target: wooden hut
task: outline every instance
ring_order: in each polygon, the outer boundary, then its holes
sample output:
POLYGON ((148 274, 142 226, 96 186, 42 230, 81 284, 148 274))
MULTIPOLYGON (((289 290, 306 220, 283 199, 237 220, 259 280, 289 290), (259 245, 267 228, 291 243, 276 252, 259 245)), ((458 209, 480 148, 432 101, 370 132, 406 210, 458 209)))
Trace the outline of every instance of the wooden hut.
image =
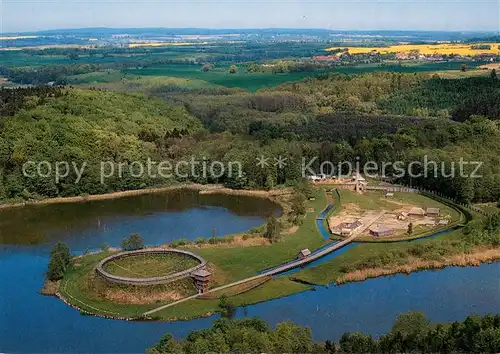
POLYGON ((304 249, 300 251, 297 256, 297 259, 303 259, 309 257, 311 255, 311 251, 308 249, 304 249))
POLYGON ((375 237, 380 237, 392 235, 394 233, 394 229, 388 227, 383 225, 379 225, 372 227, 369 229, 370 235, 371 235, 375 237))
POLYGON ((408 213, 408 216, 413 217, 424 217, 426 214, 424 209, 417 207, 412 207, 408 213))
POLYGON ((406 221, 408 217, 408 213, 406 212, 402 212, 398 214, 397 219, 402 221, 406 221))
POLYGON ((435 217, 440 215, 440 209, 438 208, 426 208, 426 214, 427 216, 431 216, 435 217))

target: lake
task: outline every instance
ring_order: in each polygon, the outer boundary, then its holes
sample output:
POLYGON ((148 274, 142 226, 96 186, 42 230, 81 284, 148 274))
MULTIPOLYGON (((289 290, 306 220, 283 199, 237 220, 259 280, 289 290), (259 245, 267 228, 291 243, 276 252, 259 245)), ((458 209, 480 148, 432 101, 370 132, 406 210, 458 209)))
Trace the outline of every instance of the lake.
MULTIPOLYGON (((154 343, 167 331, 180 338, 192 330, 209 326, 215 317, 174 323, 118 321, 83 315, 54 297, 47 297, 37 294, 43 282, 51 245, 58 240, 66 241, 75 253, 98 248, 104 243, 118 247, 122 238, 134 232, 140 233, 149 245, 163 244, 182 237, 193 239, 199 236, 210 236, 213 230, 219 235, 241 232, 262 224, 269 215, 279 213, 278 205, 264 199, 219 195, 201 195, 193 191, 176 191, 166 193, 76 204, 35 206, 0 211, 0 352, 58 352, 133 353, 142 352, 154 343)), ((239 309, 238 316, 259 316, 273 324, 287 319, 312 328, 316 340, 338 339, 344 331, 361 331, 378 335, 390 329, 397 313, 413 310, 423 311, 434 321, 460 320, 472 313, 482 314, 500 311, 500 263, 468 268, 454 268, 381 278, 340 286, 330 286, 239 309)))

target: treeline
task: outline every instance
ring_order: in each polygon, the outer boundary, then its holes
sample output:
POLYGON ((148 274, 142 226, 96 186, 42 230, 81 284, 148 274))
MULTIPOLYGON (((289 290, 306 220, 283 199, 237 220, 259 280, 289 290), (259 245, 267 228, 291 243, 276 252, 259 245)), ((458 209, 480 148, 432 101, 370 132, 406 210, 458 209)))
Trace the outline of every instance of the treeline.
MULTIPOLYGON (((254 94, 236 92, 219 95, 212 92, 164 95, 170 101, 183 104, 190 113, 199 118, 211 133, 228 132, 252 137, 265 146, 278 145, 281 139, 297 154, 286 153, 289 159, 314 156, 320 157, 312 166, 317 173, 321 162, 330 161, 336 164, 342 161, 354 161, 357 156, 362 164, 370 160, 376 163, 402 161, 407 172, 410 162, 421 161, 426 157, 437 165, 435 174, 416 177, 403 176, 399 182, 438 191, 464 202, 479 201, 498 201, 500 197, 500 172, 497 157, 489 152, 498 150, 499 125, 484 118, 495 121, 500 118, 498 111, 500 105, 499 80, 490 77, 449 80, 420 74, 375 73, 366 75, 329 75, 319 78, 312 78, 296 83, 284 84, 272 89, 262 90, 254 94), (465 178, 460 176, 458 164, 460 160, 483 163, 477 173, 481 178, 465 178), (428 119, 422 117, 433 116, 438 118, 428 119), (452 171, 456 172, 453 177, 448 177, 452 171)), ((473 171, 473 165, 467 165, 463 173, 469 176, 473 171)), ((262 186, 259 181, 248 179, 248 186, 262 186)), ((413 167, 414 175, 425 172, 413 167)), ((388 174, 393 172, 389 167, 388 174)))
POLYGON ((347 141, 353 143, 361 139, 369 139, 390 134, 394 134, 402 129, 410 129, 414 128, 443 130, 448 126, 452 124, 448 121, 415 117, 407 117, 384 115, 369 115, 338 112, 336 113, 318 115, 315 119, 307 120, 294 120, 284 123, 277 123, 267 120, 259 120, 251 122, 249 126, 249 134, 263 140, 281 138, 286 138, 315 142, 332 141, 330 142, 347 141))
POLYGON ((263 64, 252 62, 247 65, 247 71, 250 73, 265 73, 282 74, 286 73, 307 72, 312 72, 326 69, 331 68, 336 65, 331 62, 324 62, 302 61, 286 61, 280 60, 280 61, 263 64))
POLYGON ((432 76, 425 74, 408 74, 383 72, 360 75, 347 75, 331 74, 316 78, 311 78, 299 83, 283 84, 271 91, 287 91, 315 97, 314 101, 319 111, 348 111, 360 113, 394 114, 408 116, 441 117, 445 118, 452 117, 458 121, 465 121, 471 114, 481 114, 493 119, 499 119, 498 98, 500 94, 500 80, 490 77, 474 77, 459 79, 442 79, 436 74, 432 76), (488 107, 482 107, 485 103, 488 107))
POLYGON ((323 344, 314 343, 311 329, 288 322, 280 323, 272 330, 264 320, 253 318, 235 320, 221 319, 214 321, 211 328, 190 332, 184 340, 177 340, 170 334, 164 335, 159 342, 147 351, 150 354, 173 353, 198 354, 210 352, 211 353, 323 353, 327 354, 342 353, 498 353, 500 349, 500 315, 470 316, 463 321, 444 325, 431 323, 421 312, 409 312, 398 317, 390 332, 376 339, 369 335, 361 333, 345 333, 338 343, 327 341, 323 344))
POLYGON ((493 120, 500 119, 500 80, 489 78, 441 79, 422 74, 380 73, 360 75, 347 75, 331 74, 316 78, 309 78, 301 82, 283 84, 273 89, 264 89, 254 94, 248 94, 237 92, 221 95, 208 89, 202 92, 186 92, 176 95, 176 90, 172 89, 164 90, 157 88, 154 93, 161 95, 176 103, 182 103, 188 111, 200 119, 209 130, 215 132, 225 131, 247 134, 253 122, 268 121, 262 125, 268 127, 271 123, 272 129, 291 130, 301 129, 301 125, 308 124, 318 116, 319 125, 328 120, 320 117, 330 114, 338 117, 348 114, 350 119, 362 116, 351 123, 341 124, 346 127, 350 125, 346 134, 361 136, 375 130, 377 134, 395 132, 388 127, 392 125, 398 127, 419 124, 416 119, 412 118, 407 122, 387 115, 398 115, 407 117, 435 117, 463 122, 473 115, 481 115, 493 120), (362 132, 358 132, 356 128, 360 120, 362 132), (370 129, 362 129, 368 123, 370 129))
POLYGON ((441 79, 437 77, 433 77, 415 88, 398 92, 393 95, 383 98, 378 101, 378 106, 388 112, 404 115, 408 115, 408 113, 419 113, 420 116, 451 116, 453 120, 462 122, 468 119, 472 115, 483 115, 491 119, 500 119, 500 80, 493 78, 475 77, 460 79, 441 79))
POLYGON ((39 86, 38 87, 20 88, 12 88, 10 89, 0 88, 0 116, 12 116, 21 109, 28 109, 36 106, 45 104, 49 98, 56 98, 66 94, 65 90, 59 87, 39 86))
POLYGON ((117 64, 100 64, 78 63, 80 64, 56 65, 46 65, 38 67, 16 67, 0 66, 0 74, 6 77, 11 81, 15 83, 24 84, 39 85, 51 83, 58 85, 63 85, 67 83, 66 77, 74 75, 78 75, 108 69, 116 68, 117 64))
POLYGON ((11 82, 22 84, 41 85, 51 83, 58 85, 67 85, 70 81, 70 76, 79 75, 108 70, 112 69, 121 70, 132 68, 139 68, 168 64, 199 65, 199 62, 191 59, 159 59, 123 58, 114 59, 111 55, 107 55, 97 62, 78 61, 78 57, 75 53, 71 64, 63 64, 20 67, 12 67, 4 65, 0 65, 0 75, 7 77, 11 82))

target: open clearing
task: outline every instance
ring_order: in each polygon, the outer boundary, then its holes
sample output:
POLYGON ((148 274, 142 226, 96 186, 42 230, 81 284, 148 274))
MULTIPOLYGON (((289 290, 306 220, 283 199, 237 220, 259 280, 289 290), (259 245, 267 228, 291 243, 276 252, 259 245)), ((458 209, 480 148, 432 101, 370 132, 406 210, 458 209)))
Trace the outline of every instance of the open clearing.
POLYGON ((394 230, 391 235, 376 237, 370 235, 369 228, 360 235, 359 240, 385 239, 401 238, 402 236, 415 237, 416 234, 436 230, 447 225, 438 225, 439 220, 447 220, 448 224, 459 219, 460 215, 457 211, 436 201, 421 195, 414 193, 394 193, 394 196, 389 198, 385 197, 385 192, 365 192, 363 195, 347 190, 340 191, 342 207, 342 211, 329 219, 330 230, 334 229, 342 223, 360 221, 361 225, 365 225, 377 215, 381 211, 387 212, 377 220, 376 224, 394 230), (407 213, 413 208, 439 208, 439 215, 433 216, 426 215, 418 216, 410 216, 402 218, 397 218, 403 213, 407 213), (413 224, 413 232, 411 236, 407 234, 408 226, 410 222, 413 224))

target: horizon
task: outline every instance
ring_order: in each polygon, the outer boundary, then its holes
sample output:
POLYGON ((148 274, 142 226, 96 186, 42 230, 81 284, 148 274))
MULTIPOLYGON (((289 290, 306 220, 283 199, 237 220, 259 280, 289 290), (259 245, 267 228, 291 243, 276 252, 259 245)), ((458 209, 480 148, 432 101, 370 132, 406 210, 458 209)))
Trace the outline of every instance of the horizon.
POLYGON ((121 29, 126 28, 168 28, 239 29, 321 29, 335 31, 391 31, 490 32, 498 32, 500 28, 500 7, 497 1, 484 0, 469 2, 461 0, 416 1, 406 0, 396 2, 392 0, 318 1, 297 0, 289 2, 278 0, 267 2, 260 0, 249 2, 242 0, 233 1, 197 0, 183 2, 176 0, 139 2, 138 0, 130 0, 123 2, 112 0, 103 1, 93 0, 86 2, 75 0, 71 1, 53 0, 38 1, 6 0, 1 3, 2 17, 0 27, 1 33, 20 33, 59 30, 67 30, 101 28, 121 29))
POLYGON ((491 33, 500 34, 500 30, 462 29, 451 30, 429 29, 418 29, 420 28, 406 29, 395 28, 387 29, 379 29, 375 28, 367 29, 352 29, 334 28, 312 27, 239 27, 226 28, 204 27, 171 27, 155 26, 133 27, 115 27, 103 26, 95 27, 91 26, 88 27, 47 28, 38 30, 18 31, 7 32, 5 31, 0 33, 4 35, 17 34, 24 34, 50 32, 78 31, 91 30, 106 30, 110 31, 117 30, 183 30, 217 31, 219 32, 228 31, 264 31, 268 30, 299 31, 318 31, 339 32, 358 33, 375 32, 379 33, 390 32, 406 32, 411 33, 418 32, 437 33, 435 32, 450 33, 491 33))

